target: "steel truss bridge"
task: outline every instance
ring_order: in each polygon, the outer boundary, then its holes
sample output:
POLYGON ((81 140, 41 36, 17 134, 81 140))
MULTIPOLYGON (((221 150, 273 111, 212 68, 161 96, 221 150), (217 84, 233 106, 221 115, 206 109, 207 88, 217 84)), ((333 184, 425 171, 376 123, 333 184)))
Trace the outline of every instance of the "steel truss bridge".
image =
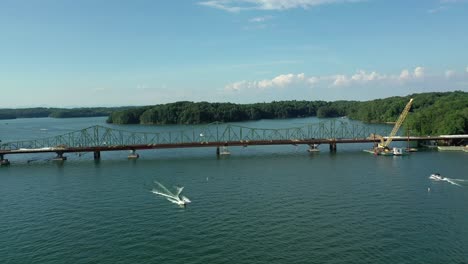
MULTIPOLYGON (((4 160, 5 155, 17 154, 57 152, 58 157, 62 157, 63 153, 76 152, 93 152, 96 159, 100 158, 100 151, 132 150, 174 148, 207 147, 216 147, 227 146, 274 145, 323 144, 330 144, 330 151, 336 151, 336 143, 371 143, 381 141, 376 138, 369 138, 371 134, 385 135, 390 134, 391 126, 370 126, 339 120, 334 120, 326 122, 307 124, 299 127, 283 128, 254 128, 232 124, 214 123, 203 126, 195 126, 178 131, 150 132, 136 132, 101 126, 94 126, 60 135, 39 139, 8 142, 0 144, 0 159, 4 160)), ((453 140, 453 138, 445 136, 429 137, 415 137, 395 136, 392 141, 421 140, 453 140)), ((468 139, 468 135, 460 139, 468 139)))

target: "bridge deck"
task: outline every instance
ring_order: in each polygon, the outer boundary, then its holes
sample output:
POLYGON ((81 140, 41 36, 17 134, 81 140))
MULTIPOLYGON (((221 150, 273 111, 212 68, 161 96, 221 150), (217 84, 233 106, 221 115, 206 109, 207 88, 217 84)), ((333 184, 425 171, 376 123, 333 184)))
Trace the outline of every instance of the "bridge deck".
MULTIPOLYGON (((253 128, 230 124, 215 123, 202 126, 198 126, 179 131, 145 132, 129 131, 99 126, 95 126, 57 136, 39 139, 8 142, 0 144, 0 155, 36 153, 42 153, 57 152, 55 153, 131 150, 204 147, 236 146, 273 145, 323 144, 335 145, 339 143, 368 143, 379 142, 378 138, 370 138, 369 135, 374 134, 386 135, 391 130, 391 126, 377 126, 379 130, 374 126, 369 126, 354 122, 332 120, 328 122, 305 124, 300 127, 274 129, 270 128, 253 128)), ((393 141, 448 140, 452 142, 460 142, 468 139, 468 135, 442 135, 444 136, 412 137, 399 136, 393 137, 393 141)))
MULTIPOLYGON (((66 148, 62 147, 50 148, 30 149, 0 150, 0 155, 43 153, 63 153, 84 152, 107 151, 138 150, 160 149, 183 148, 215 147, 226 146, 244 146, 285 145, 301 145, 324 144, 340 144, 363 143, 376 143, 381 141, 375 139, 316 139, 294 140, 257 140, 214 142, 197 142, 185 143, 163 144, 145 144, 127 145, 105 146, 75 147, 66 148)), ((400 141, 443 140, 450 140, 450 137, 433 136, 429 137, 411 137, 407 138, 399 137, 392 140, 394 141, 400 141)), ((468 135, 463 138, 468 140, 468 135)))

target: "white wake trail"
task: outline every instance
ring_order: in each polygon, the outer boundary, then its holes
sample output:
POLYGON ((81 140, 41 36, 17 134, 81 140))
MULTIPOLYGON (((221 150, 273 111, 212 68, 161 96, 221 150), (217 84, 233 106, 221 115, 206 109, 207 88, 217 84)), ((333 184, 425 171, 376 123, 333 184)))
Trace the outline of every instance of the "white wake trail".
POLYGON ((445 178, 444 177, 444 181, 446 181, 454 185, 462 187, 461 186, 461 185, 453 181, 455 179, 445 178))
POLYGON ((176 189, 175 193, 171 192, 170 190, 160 183, 156 181, 153 182, 158 186, 160 190, 159 190, 155 186, 151 192, 158 195, 165 197, 167 200, 171 202, 179 205, 185 207, 185 205, 191 202, 187 197, 180 195, 184 188, 185 187, 176 187, 176 189))

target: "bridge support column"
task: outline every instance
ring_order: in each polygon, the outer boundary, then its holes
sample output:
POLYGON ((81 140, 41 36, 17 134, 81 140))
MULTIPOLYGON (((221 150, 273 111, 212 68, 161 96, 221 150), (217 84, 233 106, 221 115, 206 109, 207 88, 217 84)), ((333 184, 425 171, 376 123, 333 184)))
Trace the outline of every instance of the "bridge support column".
POLYGON ((334 143, 330 143, 329 148, 330 146, 330 152, 336 152, 337 150, 336 142, 332 142, 334 143))
POLYGON ((57 156, 51 160, 58 161, 63 161, 67 160, 67 157, 62 155, 65 153, 61 152, 57 152, 57 156))
POLYGON ((135 150, 131 150, 131 153, 128 157, 128 159, 137 159, 139 158, 139 154, 137 154, 135 150))
POLYGON ((94 151, 94 160, 100 160, 101 155, 100 152, 101 151, 94 151))
POLYGON ((220 156, 220 148, 221 147, 217 146, 216 151, 216 155, 219 156, 220 156))
POLYGON ((10 165, 10 163, 8 159, 5 159, 3 154, 1 154, 0 157, 0 166, 6 166, 10 165))

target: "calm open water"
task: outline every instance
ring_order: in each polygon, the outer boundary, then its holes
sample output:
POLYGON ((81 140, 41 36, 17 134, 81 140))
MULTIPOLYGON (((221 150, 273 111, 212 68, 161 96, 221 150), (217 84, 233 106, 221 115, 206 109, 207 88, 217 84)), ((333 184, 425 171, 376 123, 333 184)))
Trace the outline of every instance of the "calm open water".
MULTIPOLYGON (((214 148, 196 149, 139 151, 141 158, 135 161, 127 160, 127 152, 103 153, 101 162, 94 162, 91 154, 82 155, 68 154, 68 160, 62 164, 50 161, 52 153, 23 156, 7 156, 13 165, 0 168, 0 263, 468 263, 468 153, 419 152, 405 157, 377 157, 360 151, 372 145, 339 145, 337 154, 330 154, 326 145, 319 154, 307 154, 305 146, 289 146, 230 148, 231 157, 216 159, 214 148), (185 186, 184 194, 193 201, 187 208, 181 208, 152 193, 155 179, 169 187, 175 185, 185 186), (435 171, 458 182, 460 186, 444 182, 433 182, 427 178, 435 171)), ((0 120, 0 137, 2 141, 45 137, 104 123, 105 118, 53 119, 37 119, 0 120)), ((253 127, 286 127, 318 120, 310 118, 302 119, 249 122, 244 124, 253 127)), ((128 130, 149 131, 179 127, 123 126, 128 130)))

